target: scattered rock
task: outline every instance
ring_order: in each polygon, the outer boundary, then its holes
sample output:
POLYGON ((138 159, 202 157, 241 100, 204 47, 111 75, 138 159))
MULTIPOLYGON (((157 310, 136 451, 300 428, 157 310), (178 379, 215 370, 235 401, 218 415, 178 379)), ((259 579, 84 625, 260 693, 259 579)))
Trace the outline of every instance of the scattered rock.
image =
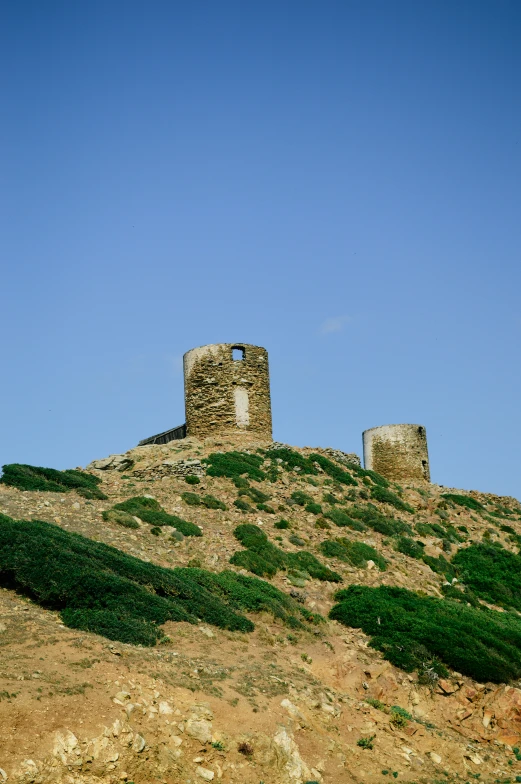
POLYGON ((132 744, 132 748, 135 752, 139 753, 143 751, 146 745, 146 741, 140 734, 136 733, 132 744))
POLYGON ((212 736, 212 724, 210 721, 203 719, 189 719, 185 725, 185 732, 203 744, 210 743, 212 736))
POLYGON ((207 781, 211 781, 213 780, 215 775, 214 772, 208 769, 201 766, 200 766, 196 768, 196 773, 203 779, 207 781))
POLYGON ((87 467, 87 470, 91 469, 100 470, 115 470, 121 472, 132 468, 134 464, 134 460, 123 454, 114 454, 106 458, 92 461, 87 467))

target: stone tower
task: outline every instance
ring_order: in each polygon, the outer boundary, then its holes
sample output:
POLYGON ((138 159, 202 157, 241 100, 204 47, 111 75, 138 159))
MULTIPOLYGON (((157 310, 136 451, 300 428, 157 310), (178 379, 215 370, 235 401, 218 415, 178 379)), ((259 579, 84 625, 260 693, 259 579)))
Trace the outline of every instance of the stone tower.
POLYGON ((397 425, 388 425, 372 428, 363 433, 364 466, 379 473, 390 480, 419 480, 430 481, 430 474, 426 432, 424 426, 409 424, 399 424, 397 425))
POLYGON ((184 380, 187 435, 202 438, 215 435, 250 433, 263 439, 272 440, 272 426, 268 358, 267 352, 264 348, 247 344, 226 343, 209 345, 192 349, 184 355, 184 380))

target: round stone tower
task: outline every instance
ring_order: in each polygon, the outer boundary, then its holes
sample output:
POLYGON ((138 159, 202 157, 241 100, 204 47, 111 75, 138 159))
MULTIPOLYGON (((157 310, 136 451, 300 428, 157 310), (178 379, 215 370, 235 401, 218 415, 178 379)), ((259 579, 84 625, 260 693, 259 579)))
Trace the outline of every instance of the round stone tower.
POLYGON ((430 474, 426 432, 424 426, 409 424, 399 424, 376 427, 366 430, 363 435, 364 466, 379 473, 390 480, 422 480, 430 482, 430 474))
POLYGON ((192 349, 184 355, 184 380, 187 435, 202 438, 215 435, 250 433, 268 440, 272 440, 272 426, 268 358, 267 352, 264 348, 247 344, 226 343, 209 345, 192 349))

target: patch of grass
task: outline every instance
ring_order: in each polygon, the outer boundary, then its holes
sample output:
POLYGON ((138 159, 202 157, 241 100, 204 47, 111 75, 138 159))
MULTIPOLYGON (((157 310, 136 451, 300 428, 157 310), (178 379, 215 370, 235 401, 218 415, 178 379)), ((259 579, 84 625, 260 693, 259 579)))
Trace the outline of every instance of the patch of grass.
POLYGON ((110 510, 102 511, 102 517, 104 521, 117 523, 117 524, 130 529, 137 529, 141 526, 139 524, 132 515, 124 511, 112 509, 110 510))
POLYGON ((250 513, 255 511, 254 507, 253 507, 247 502, 241 498, 237 498, 233 503, 234 506, 241 511, 246 513, 250 513))
POLYGON ((299 474, 310 476, 318 475, 324 473, 339 483, 345 485, 357 485, 356 481, 349 472, 340 467, 338 464, 322 455, 314 453, 306 457, 295 451, 287 448, 269 450, 266 456, 271 459, 274 465, 277 458, 281 461, 280 465, 286 470, 293 470, 297 468, 299 474))
POLYGON ((262 503, 258 503, 257 505, 257 509, 266 513, 271 514, 275 514, 275 510, 270 506, 268 504, 262 503))
POLYGON ((326 474, 340 484, 357 486, 358 484, 351 474, 333 461, 319 454, 311 454, 309 458, 313 463, 317 463, 323 471, 326 474))
POLYGON ((376 485, 371 488, 371 496, 374 500, 392 505, 397 509, 401 511, 405 511, 410 513, 414 513, 414 509, 408 504, 403 501, 395 494, 386 488, 380 485, 376 485))
POLYGON ((385 487, 389 487, 389 481, 384 477, 376 472, 361 467, 354 464, 350 466, 350 470, 358 476, 362 478, 367 477, 371 479, 373 483, 385 487))
POLYGON ((447 501, 451 502, 454 504, 465 507, 465 508, 477 511, 481 511, 485 509, 482 504, 477 500, 470 496, 457 494, 445 493, 441 497, 447 501))
POLYGON ((333 557, 359 568, 367 568, 367 561, 371 560, 376 564, 380 571, 385 571, 387 567, 387 563, 384 557, 378 553, 376 549, 362 542, 352 541, 345 538, 339 538, 335 540, 326 540, 320 544, 320 551, 327 557, 333 557))
POLYGON ((378 699, 369 697, 364 701, 368 704, 375 708, 384 712, 389 712, 387 707, 384 703, 379 700, 378 699))
MULTIPOLYGON (((408 671, 429 669, 429 661, 440 662, 478 681, 508 682, 521 676, 521 619, 511 614, 472 608, 450 600, 418 595, 406 589, 386 586, 371 588, 363 586, 353 586, 336 594, 337 603, 330 612, 330 617, 349 627, 360 628, 371 637, 371 646, 382 652, 384 656, 396 666, 408 671)), ((438 666, 438 674, 447 674, 446 670, 438 666)))
POLYGON ((282 519, 274 523, 275 528, 280 530, 289 529, 291 528, 291 524, 286 519, 282 519))
POLYGON ((376 736, 376 735, 366 737, 362 737, 357 740, 357 746, 358 746, 365 749, 373 749, 373 742, 376 736))
POLYGON ((314 556, 310 553, 303 551, 296 553, 287 553, 269 541, 267 535, 258 526, 250 524, 240 524, 234 531, 234 535, 246 549, 235 553, 229 561, 233 564, 242 567, 260 576, 272 577, 279 571, 286 571, 292 569, 305 571, 310 577, 333 582, 341 582, 342 578, 339 574, 327 568, 314 556))
POLYGON ((304 506, 309 503, 313 503, 313 498, 302 491, 298 490, 291 494, 291 498, 294 502, 300 506, 304 506))
POLYGON ((200 479, 198 476, 194 475, 189 475, 185 477, 185 482, 190 485, 196 485, 200 483, 200 479))
POLYGON ((435 537, 442 538, 446 536, 446 529, 440 525, 436 523, 417 523, 415 527, 417 532, 421 535, 426 536, 431 536, 435 537))
POLYGON ((405 536, 401 536, 396 538, 395 547, 396 550, 412 558, 422 560, 424 553, 423 545, 418 542, 405 536))
POLYGON ((313 502, 308 502, 304 508, 306 512, 308 512, 317 515, 322 513, 322 507, 320 504, 313 502))
POLYGON ((354 505, 346 509, 347 514, 352 518, 361 521, 367 526, 380 533, 386 536, 400 535, 406 533, 412 533, 412 529, 410 525, 399 520, 385 516, 372 504, 369 503, 364 505, 354 505))
POLYGON ((264 456, 257 454, 250 454, 246 452, 233 451, 224 453, 218 452, 212 454, 202 460, 207 466, 206 472, 208 476, 221 477, 227 477, 233 479, 240 478, 246 475, 251 479, 257 481, 264 481, 267 477, 266 472, 260 469, 264 461, 264 456))
POLYGON ((168 514, 155 499, 142 496, 136 496, 114 505, 112 509, 102 514, 106 520, 105 515, 109 516, 115 511, 125 512, 129 515, 134 516, 155 527, 170 526, 175 528, 186 536, 202 536, 202 531, 198 526, 175 515, 168 514))
POLYGON ((23 464, 7 464, 2 467, 3 472, 0 483, 26 491, 43 491, 64 493, 75 490, 79 495, 89 499, 105 499, 108 497, 97 487, 101 482, 100 478, 89 473, 71 469, 61 471, 50 468, 39 467, 23 464))
POLYGON ((331 520, 336 525, 339 527, 347 527, 360 532, 367 530, 367 526, 360 521, 351 517, 343 510, 334 507, 324 512, 324 517, 331 520))
POLYGON ((458 551, 452 560, 453 565, 459 569, 462 581, 474 594, 488 602, 507 608, 514 608, 521 612, 521 556, 504 549, 483 542, 458 551))
POLYGON ((247 482, 245 487, 244 484, 240 489, 238 493, 239 497, 246 496, 250 497, 255 503, 263 503, 270 500, 271 496, 263 492, 256 488, 250 486, 247 482))
POLYGON ((217 509, 226 510, 227 508, 224 503, 212 495, 208 494, 201 496, 195 493, 189 492, 182 492, 181 497, 186 504, 193 506, 203 506, 209 509, 217 509))
POLYGON ((297 602, 267 582, 226 571, 217 574, 195 568, 167 569, 125 554, 113 547, 97 542, 42 521, 15 521, 4 515, 0 515, 0 584, 29 596, 40 605, 60 612, 64 623, 70 627, 100 634, 111 639, 134 644, 153 645, 163 637, 160 626, 168 620, 196 623, 200 620, 225 629, 247 632, 253 630, 253 622, 241 613, 266 611, 292 626, 302 624, 303 615, 297 602))
POLYGON ((323 501, 331 505, 334 505, 338 503, 341 503, 341 500, 331 493, 328 492, 323 494, 323 501))

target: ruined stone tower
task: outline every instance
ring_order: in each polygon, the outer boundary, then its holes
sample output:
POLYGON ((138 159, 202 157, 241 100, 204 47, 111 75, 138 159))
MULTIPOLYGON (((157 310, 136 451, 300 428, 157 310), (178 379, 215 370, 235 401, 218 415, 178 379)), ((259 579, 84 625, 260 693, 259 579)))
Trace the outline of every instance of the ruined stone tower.
POLYGON ((427 444, 426 431, 423 426, 410 424, 380 426, 364 431, 363 436, 364 466, 368 469, 374 470, 390 480, 419 480, 430 481, 430 474, 427 444))
POLYGON ((267 352, 264 348, 247 344, 226 343, 209 345, 192 349, 184 355, 184 372, 186 423, 186 434, 200 438, 215 435, 250 433, 265 439, 272 439, 272 427, 268 359, 267 352))

